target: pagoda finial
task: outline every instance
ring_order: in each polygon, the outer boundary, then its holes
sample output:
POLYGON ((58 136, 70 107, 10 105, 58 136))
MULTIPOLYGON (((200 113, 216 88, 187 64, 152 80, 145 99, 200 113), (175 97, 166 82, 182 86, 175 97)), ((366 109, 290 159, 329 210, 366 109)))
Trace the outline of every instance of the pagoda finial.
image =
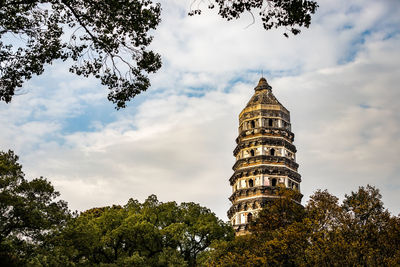
POLYGON ((263 77, 261 77, 258 84, 255 88, 256 91, 266 89, 272 89, 272 87, 268 84, 267 80, 263 77))
POLYGON ((266 79, 263 77, 261 77, 259 81, 258 85, 261 85, 268 84, 266 79))

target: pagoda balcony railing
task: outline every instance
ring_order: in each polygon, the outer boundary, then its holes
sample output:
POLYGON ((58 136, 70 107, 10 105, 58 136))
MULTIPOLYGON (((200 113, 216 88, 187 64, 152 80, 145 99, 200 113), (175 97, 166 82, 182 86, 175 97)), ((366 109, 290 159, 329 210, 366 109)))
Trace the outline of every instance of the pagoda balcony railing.
POLYGON ((236 232, 241 231, 243 231, 248 230, 249 226, 250 225, 246 223, 242 223, 240 224, 236 224, 232 226, 236 232))
POLYGON ((274 186, 254 186, 252 187, 239 189, 234 192, 229 198, 229 199, 232 203, 236 198, 241 197, 250 197, 259 194, 265 194, 272 195, 276 193, 278 187, 274 186))
POLYGON ((259 109, 258 109, 256 110, 248 111, 240 115, 242 116, 240 118, 242 123, 243 119, 244 120, 250 119, 256 117, 263 117, 268 119, 268 118, 272 117, 277 118, 281 118, 285 120, 290 123, 290 116, 288 112, 284 112, 280 110, 259 109))
POLYGON ((268 175, 275 176, 285 176, 289 177, 295 181, 299 183, 301 182, 301 175, 297 172, 284 166, 279 166, 257 165, 255 166, 236 170, 229 180, 232 187, 233 186, 237 179, 244 177, 254 176, 262 174, 265 175, 270 176, 268 175))
POLYGON ((283 147, 289 150, 290 152, 295 153, 297 152, 296 147, 285 139, 279 139, 275 138, 263 137, 262 136, 255 139, 241 141, 236 147, 233 152, 234 157, 235 156, 239 153, 241 149, 255 147, 253 146, 258 146, 265 145, 277 147, 283 147))
POLYGON ((292 142, 294 141, 294 133, 288 130, 283 128, 271 127, 257 127, 252 129, 242 130, 239 135, 236 139, 236 143, 239 144, 243 138, 249 136, 249 135, 262 134, 266 134, 284 137, 292 142))
POLYGON ((297 171, 297 170, 299 166, 297 163, 290 159, 286 157, 279 156, 263 155, 256 155, 258 156, 253 156, 245 158, 240 159, 236 161, 232 168, 234 170, 236 170, 243 167, 249 167, 245 165, 248 164, 246 165, 254 164, 282 164, 286 166, 287 166, 295 171, 297 171))
MULTIPOLYGON (((263 207, 268 203, 276 199, 277 194, 279 189, 280 191, 280 187, 263 186, 266 187, 270 187, 268 192, 272 192, 271 193, 267 195, 261 195, 255 198, 240 200, 240 199, 235 202, 230 208, 227 213, 229 220, 235 213, 239 212, 258 209, 263 207)), ((303 196, 300 192, 296 191, 298 194, 295 195, 293 201, 300 205, 301 205, 301 200, 303 196)))

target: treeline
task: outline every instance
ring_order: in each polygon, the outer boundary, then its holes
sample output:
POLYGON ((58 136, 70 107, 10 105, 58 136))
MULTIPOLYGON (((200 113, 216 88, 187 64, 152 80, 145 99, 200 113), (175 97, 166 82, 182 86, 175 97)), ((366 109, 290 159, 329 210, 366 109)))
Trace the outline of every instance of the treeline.
POLYGON ((216 217, 210 210, 195 203, 183 203, 179 205, 175 202, 162 203, 153 195, 147 198, 143 204, 131 198, 126 205, 90 209, 80 214, 72 213, 68 210, 66 202, 56 199, 59 195, 50 183, 43 178, 34 179, 30 181, 26 180, 17 156, 12 152, 0 152, 0 266, 21 266, 196 266, 200 254, 210 247, 211 243, 216 240, 232 240, 235 234, 229 225, 216 217))
POLYGON ((358 191, 346 196, 342 204, 338 204, 338 199, 326 191, 318 191, 312 196, 305 207, 296 202, 296 192, 283 189, 279 190, 276 200, 267 205, 254 220, 249 227, 250 234, 234 238, 234 232, 230 225, 220 220, 210 210, 195 203, 183 203, 179 205, 175 202, 162 203, 153 195, 141 203, 131 198, 124 206, 94 208, 78 214, 70 212, 65 201, 58 200, 59 194, 45 178, 39 178, 28 181, 25 177, 17 156, 11 151, 0 153, 0 266, 360 266, 395 266, 400 264, 400 219, 385 210, 378 190, 371 186, 360 187, 358 191))
POLYGON ((250 229, 251 234, 237 238, 232 241, 219 241, 214 243, 206 261, 207 266, 400 266, 400 218, 392 215, 384 208, 379 190, 371 186, 361 187, 357 191, 345 196, 343 203, 339 205, 338 198, 325 191, 318 191, 313 194, 304 208, 295 201, 297 192, 282 190, 278 192, 278 198, 261 211, 256 221, 251 224, 250 229))

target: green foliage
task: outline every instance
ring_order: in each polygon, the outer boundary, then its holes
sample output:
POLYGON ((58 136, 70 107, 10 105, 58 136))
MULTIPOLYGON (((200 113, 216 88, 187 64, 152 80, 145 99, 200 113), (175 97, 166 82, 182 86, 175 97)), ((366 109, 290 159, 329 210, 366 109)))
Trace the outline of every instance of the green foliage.
MULTIPOLYGON (((101 84, 107 86, 109 90, 108 99, 114 103, 117 109, 126 107, 126 102, 150 87, 148 74, 156 72, 161 66, 160 55, 148 49, 152 39, 150 32, 156 28, 160 22, 161 6, 152 0, 104 0, 100 1, 88 0, 0 0, 0 101, 10 102, 15 94, 23 85, 25 81, 43 73, 46 64, 51 64, 56 60, 69 60, 73 63, 68 71, 85 77, 92 76, 100 80, 101 84)), ((311 20, 311 14, 314 14, 318 6, 316 2, 311 0, 251 0, 247 1, 237 0, 216 0, 220 15, 228 20, 237 19, 243 13, 258 10, 265 29, 284 27, 294 34, 300 33, 299 27, 309 27, 311 20)), ((200 10, 190 10, 189 15, 200 14, 200 10)), ((193 0, 192 5, 199 1, 193 0)), ((214 8, 213 3, 208 8, 214 8)))
MULTIPOLYGON (((264 29, 269 30, 273 28, 284 27, 288 29, 294 35, 301 33, 299 27, 304 27, 308 28, 311 23, 311 15, 314 14, 318 6, 317 1, 307 0, 249 0, 245 1, 241 0, 215 0, 219 8, 218 12, 221 17, 228 20, 237 19, 244 13, 247 12, 251 13, 254 19, 252 11, 256 11, 262 20, 264 29)), ((200 9, 190 10, 189 15, 202 14, 200 9)), ((199 0, 193 0, 192 6, 196 4, 196 2, 202 2, 199 0)), ((210 9, 214 8, 214 4, 209 4, 210 9)), ((288 33, 285 31, 284 36, 288 37, 288 33)))
POLYGON ((278 229, 282 227, 282 225, 289 225, 295 222, 301 221, 305 214, 304 209, 299 202, 295 201, 301 199, 299 191, 289 190, 283 187, 279 187, 277 191, 275 192, 276 196, 275 200, 271 201, 271 205, 267 204, 263 210, 260 213, 257 219, 252 222, 251 227, 251 231, 260 234, 266 235, 270 234, 272 230, 278 229))
POLYGON ((20 265, 26 262, 26 260, 34 255, 36 248, 44 243, 49 236, 64 225, 70 216, 66 202, 61 200, 55 201, 59 194, 47 180, 43 178, 37 178, 30 181, 26 180, 22 171, 22 167, 18 162, 18 157, 11 151, 6 152, 0 152, 0 262, 10 265, 20 265))
MULTIPOLYGON (((195 266, 199 255, 210 247, 212 242, 216 240, 231 240, 233 236, 233 231, 231 227, 217 218, 210 210, 194 203, 183 203, 179 205, 174 202, 163 203, 158 201, 156 196, 152 195, 144 203, 140 203, 136 200, 130 199, 124 207, 117 206, 91 209, 85 212, 70 222, 67 226, 52 242, 52 246, 57 250, 63 251, 61 255, 66 255, 69 262, 79 265, 108 265, 119 266, 123 265, 146 266, 195 266)), ((53 260, 48 257, 47 260, 53 260)))
POLYGON ((26 0, 20 1, 0 0, 0 100, 10 102, 16 90, 22 86, 24 81, 29 79, 34 75, 39 75, 43 73, 45 64, 49 64, 58 59, 65 60, 70 59, 74 62, 69 71, 79 75, 97 77, 110 91, 108 97, 119 108, 125 107, 127 101, 148 88, 151 85, 146 73, 156 72, 161 66, 160 56, 147 48, 152 40, 149 31, 156 28, 160 21, 160 5, 150 0, 110 0, 104 1, 82 0, 26 0))
POLYGON ((298 202, 300 193, 282 188, 276 191, 276 197, 258 215, 249 227, 251 234, 233 238, 234 234, 230 225, 221 221, 208 209, 194 203, 159 202, 156 196, 152 195, 142 203, 131 198, 125 206, 116 205, 109 207, 93 208, 78 215, 71 216, 64 201, 55 199, 60 195, 45 178, 26 180, 17 156, 12 151, 0 152, 0 263, 7 266, 239 266, 397 266, 400 262, 400 218, 392 215, 385 209, 379 191, 372 186, 360 187, 357 191, 345 196, 342 204, 338 203, 338 198, 325 191, 316 191, 304 208, 298 202))
POLYGON ((325 191, 318 191, 312 196, 304 209, 294 201, 293 193, 282 191, 276 201, 271 202, 260 214, 251 228, 251 234, 237 237, 234 241, 222 241, 213 244, 213 248, 204 259, 205 264, 211 266, 397 266, 400 262, 400 218, 392 215, 384 208, 378 189, 370 186, 360 187, 358 191, 346 196, 342 204, 338 204, 338 198, 325 191))

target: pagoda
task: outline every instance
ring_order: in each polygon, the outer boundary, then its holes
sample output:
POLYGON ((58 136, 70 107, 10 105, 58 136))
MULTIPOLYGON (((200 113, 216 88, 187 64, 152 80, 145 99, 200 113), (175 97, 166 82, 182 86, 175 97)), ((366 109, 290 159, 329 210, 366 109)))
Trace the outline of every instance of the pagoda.
POLYGON ((258 212, 274 198, 279 187, 284 187, 300 191, 301 176, 298 172, 298 165, 296 161, 296 148, 293 144, 294 135, 291 131, 290 113, 276 98, 272 92, 272 88, 265 78, 261 78, 255 89, 255 93, 239 115, 239 135, 236 140, 237 145, 233 153, 236 158, 233 168, 234 172, 229 180, 232 187, 232 194, 229 199, 233 203, 228 212, 228 217, 238 236, 247 233, 249 222, 256 216, 258 212))

